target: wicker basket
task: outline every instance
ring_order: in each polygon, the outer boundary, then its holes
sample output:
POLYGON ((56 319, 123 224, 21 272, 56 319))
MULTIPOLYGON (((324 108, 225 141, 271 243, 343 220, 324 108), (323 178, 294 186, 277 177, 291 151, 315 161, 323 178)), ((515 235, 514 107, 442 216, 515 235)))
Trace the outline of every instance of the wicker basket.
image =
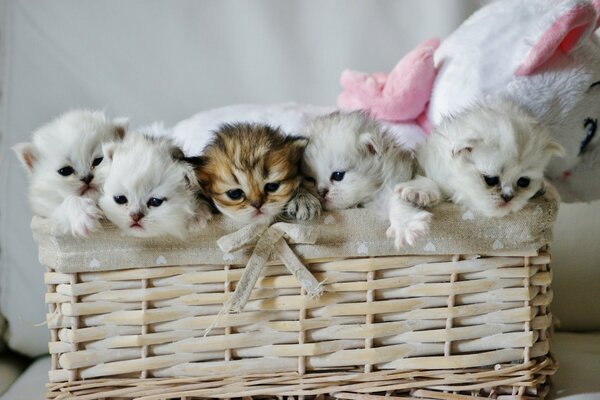
POLYGON ((283 261, 283 253, 273 250, 242 312, 219 315, 259 244, 224 253, 216 246, 216 238, 235 233, 238 228, 219 218, 184 242, 161 240, 147 241, 122 237, 109 226, 86 241, 57 235, 45 220, 34 219, 32 226, 46 272, 48 319, 52 363, 46 397, 50 399, 175 399, 283 396, 330 396, 346 399, 404 398, 459 399, 474 397, 521 398, 543 398, 548 390, 548 378, 557 366, 549 355, 548 335, 553 321, 547 307, 551 301, 548 244, 558 205, 544 197, 533 202, 521 212, 501 220, 486 219, 444 203, 436 209, 431 235, 403 253, 395 251, 384 235, 386 225, 363 209, 324 214, 317 225, 287 225, 282 240, 292 244, 299 231, 318 226, 321 233, 314 244, 300 243, 289 245, 326 291, 318 298, 310 298, 283 261))

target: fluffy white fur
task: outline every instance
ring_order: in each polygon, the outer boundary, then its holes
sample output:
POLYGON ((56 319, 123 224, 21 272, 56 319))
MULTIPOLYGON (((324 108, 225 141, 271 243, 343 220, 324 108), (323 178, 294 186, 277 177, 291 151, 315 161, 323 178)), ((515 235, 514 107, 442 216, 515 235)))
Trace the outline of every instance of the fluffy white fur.
MULTIPOLYGON (((169 134, 177 145, 182 148, 186 156, 196 156, 201 155, 204 148, 213 138, 213 132, 223 124, 241 122, 266 124, 271 126, 280 127, 282 131, 294 135, 301 135, 306 131, 307 127, 315 118, 327 115, 335 111, 335 107, 318 106, 294 103, 282 103, 266 105, 250 104, 233 105, 209 110, 201 112, 177 123, 169 134)), ((422 142, 424 135, 422 129, 417 124, 395 124, 382 121, 381 124, 389 130, 397 143, 405 148, 414 149, 418 143, 422 142)))
POLYGON ((204 147, 212 141, 215 132, 224 124, 232 124, 240 122, 249 123, 264 124, 280 128, 282 132, 295 136, 302 133, 306 128, 307 124, 318 116, 325 115, 333 111, 333 107, 322 107, 289 103, 267 105, 257 105, 245 104, 222 107, 201 112, 175 125, 171 134, 176 145, 182 148, 186 156, 196 156, 201 155, 204 147))
POLYGON ((188 232, 191 223, 203 226, 211 216, 209 206, 198 198, 199 186, 193 172, 192 166, 183 160, 183 153, 166 138, 150 137, 138 132, 129 133, 123 142, 105 144, 103 149, 106 163, 103 167, 107 171, 103 194, 99 201, 100 206, 108 219, 121 229, 124 234, 143 238, 167 235, 183 238, 188 232), (118 196, 124 196, 126 201, 121 204, 117 204, 118 196), (161 201, 159 205, 152 205, 153 199, 161 201))
POLYGON ((430 213, 419 208, 412 204, 410 198, 418 200, 419 206, 429 206, 440 200, 435 185, 424 187, 418 184, 409 187, 395 186, 400 183, 411 181, 414 171, 414 160, 412 155, 395 144, 393 138, 379 123, 359 112, 352 113, 336 113, 315 119, 308 128, 309 143, 305 151, 303 162, 303 173, 315 180, 316 189, 321 197, 325 209, 344 209, 358 206, 362 206, 376 210, 390 220, 389 236, 394 237, 396 246, 413 245, 417 238, 427 233, 431 217, 430 213), (432 193, 419 193, 423 189, 433 189, 432 193), (342 180, 336 180, 340 173, 344 173, 342 180))
POLYGON ((510 101, 501 100, 495 102, 477 106, 443 122, 431 135, 426 144, 420 146, 417 152, 418 160, 426 176, 438 184, 443 194, 456 203, 464 206, 472 211, 491 217, 501 217, 521 209, 531 198, 544 189, 544 169, 553 156, 562 155, 564 151, 559 144, 551 140, 549 130, 510 101), (499 183, 491 185, 487 182, 494 183, 495 177, 499 183), (529 179, 527 186, 522 186, 529 179), (521 178, 522 185, 518 185, 521 178))
MULTIPOLYGON (((595 20, 584 32, 572 50, 568 54, 558 48, 547 61, 531 74, 526 76, 519 76, 516 72, 545 32, 574 7, 594 4, 597 12, 600 2, 585 0, 504 0, 493 2, 476 12, 443 42, 435 54, 436 64, 439 70, 428 112, 434 126, 440 123, 447 116, 455 114, 477 102, 484 101, 488 98, 506 97, 516 102, 549 128, 551 136, 566 149, 566 158, 555 159, 550 162, 546 175, 556 185, 564 201, 588 201, 600 198, 600 185, 594 184, 600 175, 600 131, 588 145, 585 152, 580 153, 581 143, 591 127, 585 125, 585 119, 600 120, 600 85, 591 88, 592 83, 600 81, 600 44, 597 36, 593 32, 596 27, 595 20)), ((591 8, 590 16, 595 14, 591 8)))
POLYGON ((122 119, 112 120, 99 111, 73 110, 44 125, 34 132, 32 143, 19 143, 12 148, 30 175, 29 200, 34 214, 51 219, 62 233, 71 233, 76 236, 85 236, 97 229, 101 213, 96 204, 103 182, 93 161, 98 162, 102 156, 102 143, 119 139, 125 134, 126 121, 122 119), (58 171, 71 172, 63 168, 71 168, 73 172, 64 177, 58 171))

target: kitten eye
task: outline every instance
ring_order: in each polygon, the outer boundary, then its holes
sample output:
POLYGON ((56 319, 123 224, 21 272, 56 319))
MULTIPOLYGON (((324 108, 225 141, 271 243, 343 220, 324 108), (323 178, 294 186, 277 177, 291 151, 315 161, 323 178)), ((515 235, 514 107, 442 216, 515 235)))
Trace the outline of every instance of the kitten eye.
POLYGON ((116 195, 118 196, 114 196, 113 198, 116 203, 122 205, 122 204, 126 204, 128 201, 128 199, 123 195, 116 195))
POLYGON ((96 167, 97 166, 103 161, 103 157, 98 157, 94 159, 92 163, 92 167, 96 167))
POLYGON ((166 202, 166 198, 160 199, 162 198, 153 198, 155 197, 148 199, 147 206, 150 207, 159 207, 165 200, 166 202))
POLYGON ((62 168, 57 171, 60 175, 65 176, 65 177, 73 174, 74 173, 74 169, 72 167, 68 166, 62 168))
POLYGON ((530 178, 526 177, 522 177, 518 179, 517 184, 519 187, 524 188, 528 187, 530 183, 530 178))
POLYGON ((281 184, 274 182, 270 183, 267 183, 264 188, 265 191, 268 192, 273 192, 277 191, 281 184))
POLYGON ((316 183, 316 182, 315 178, 308 176, 307 177, 306 175, 305 180, 312 183, 316 183))
POLYGON ((227 196, 232 200, 238 200, 244 196, 244 192, 240 189, 233 189, 226 192, 227 196))
POLYGON ((587 147, 594 137, 596 133, 598 123, 598 119, 586 118, 584 121, 584 127, 586 130, 586 135, 584 139, 580 143, 580 148, 579 155, 583 154, 587 147))
POLYGON ((494 186, 498 185, 500 182, 500 180, 498 176, 490 176, 484 175, 483 177, 487 185, 491 187, 494 186))
POLYGON ((330 178, 333 181, 341 181, 343 180, 345 175, 345 171, 335 171, 337 172, 333 172, 330 178))

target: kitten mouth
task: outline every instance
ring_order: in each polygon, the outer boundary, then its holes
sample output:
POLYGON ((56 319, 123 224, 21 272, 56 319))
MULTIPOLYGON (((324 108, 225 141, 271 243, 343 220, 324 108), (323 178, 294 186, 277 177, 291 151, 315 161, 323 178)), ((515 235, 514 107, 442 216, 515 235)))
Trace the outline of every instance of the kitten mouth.
POLYGON ((94 186, 89 185, 82 187, 80 190, 80 196, 82 196, 91 192, 95 191, 96 189, 94 186))
POLYGON ((136 222, 135 222, 130 225, 130 228, 136 229, 140 229, 140 230, 144 229, 142 225, 140 223, 136 222))

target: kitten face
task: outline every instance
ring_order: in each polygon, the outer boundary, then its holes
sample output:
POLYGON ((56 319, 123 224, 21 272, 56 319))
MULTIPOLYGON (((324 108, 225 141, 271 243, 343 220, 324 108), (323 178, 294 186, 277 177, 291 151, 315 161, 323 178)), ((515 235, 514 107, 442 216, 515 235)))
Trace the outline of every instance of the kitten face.
POLYGON ((194 216, 196 205, 196 194, 193 189, 193 168, 181 159, 183 154, 166 139, 147 137, 140 133, 130 133, 122 143, 111 143, 104 146, 104 155, 107 161, 103 169, 106 169, 106 180, 104 186, 104 193, 98 203, 108 219, 121 229, 124 234, 139 237, 151 237, 165 235, 183 237, 187 232, 188 223, 194 216))
POLYGON ((300 182, 299 164, 307 139, 287 136, 280 131, 265 125, 236 124, 222 126, 216 133, 213 142, 206 147, 197 167, 197 177, 218 210, 227 216, 241 223, 268 223, 281 213, 297 190, 300 182))
POLYGON ((102 143, 123 138, 127 122, 109 119, 100 111, 73 110, 67 113, 41 127, 34 133, 32 143, 20 143, 13 148, 19 158, 30 174, 30 201, 35 214, 47 217, 69 196, 82 196, 97 200, 100 194, 103 178, 97 174, 97 169, 103 161, 102 143))
POLYGON ((379 132, 381 128, 373 121, 360 113, 335 113, 316 119, 308 128, 309 143, 305 151, 302 165, 303 173, 315 182, 317 191, 321 198, 325 209, 341 209, 350 208, 368 201, 380 190, 383 182, 381 167, 381 154, 384 145, 380 142, 379 132))
POLYGON ((455 143, 452 150, 454 159, 448 167, 452 170, 454 189, 453 200, 485 215, 493 217, 500 217, 519 210, 537 193, 543 191, 544 181, 544 169, 553 155, 560 155, 563 151, 561 146, 551 140, 546 128, 541 125, 511 103, 502 102, 475 109, 442 126, 439 132, 455 143))

